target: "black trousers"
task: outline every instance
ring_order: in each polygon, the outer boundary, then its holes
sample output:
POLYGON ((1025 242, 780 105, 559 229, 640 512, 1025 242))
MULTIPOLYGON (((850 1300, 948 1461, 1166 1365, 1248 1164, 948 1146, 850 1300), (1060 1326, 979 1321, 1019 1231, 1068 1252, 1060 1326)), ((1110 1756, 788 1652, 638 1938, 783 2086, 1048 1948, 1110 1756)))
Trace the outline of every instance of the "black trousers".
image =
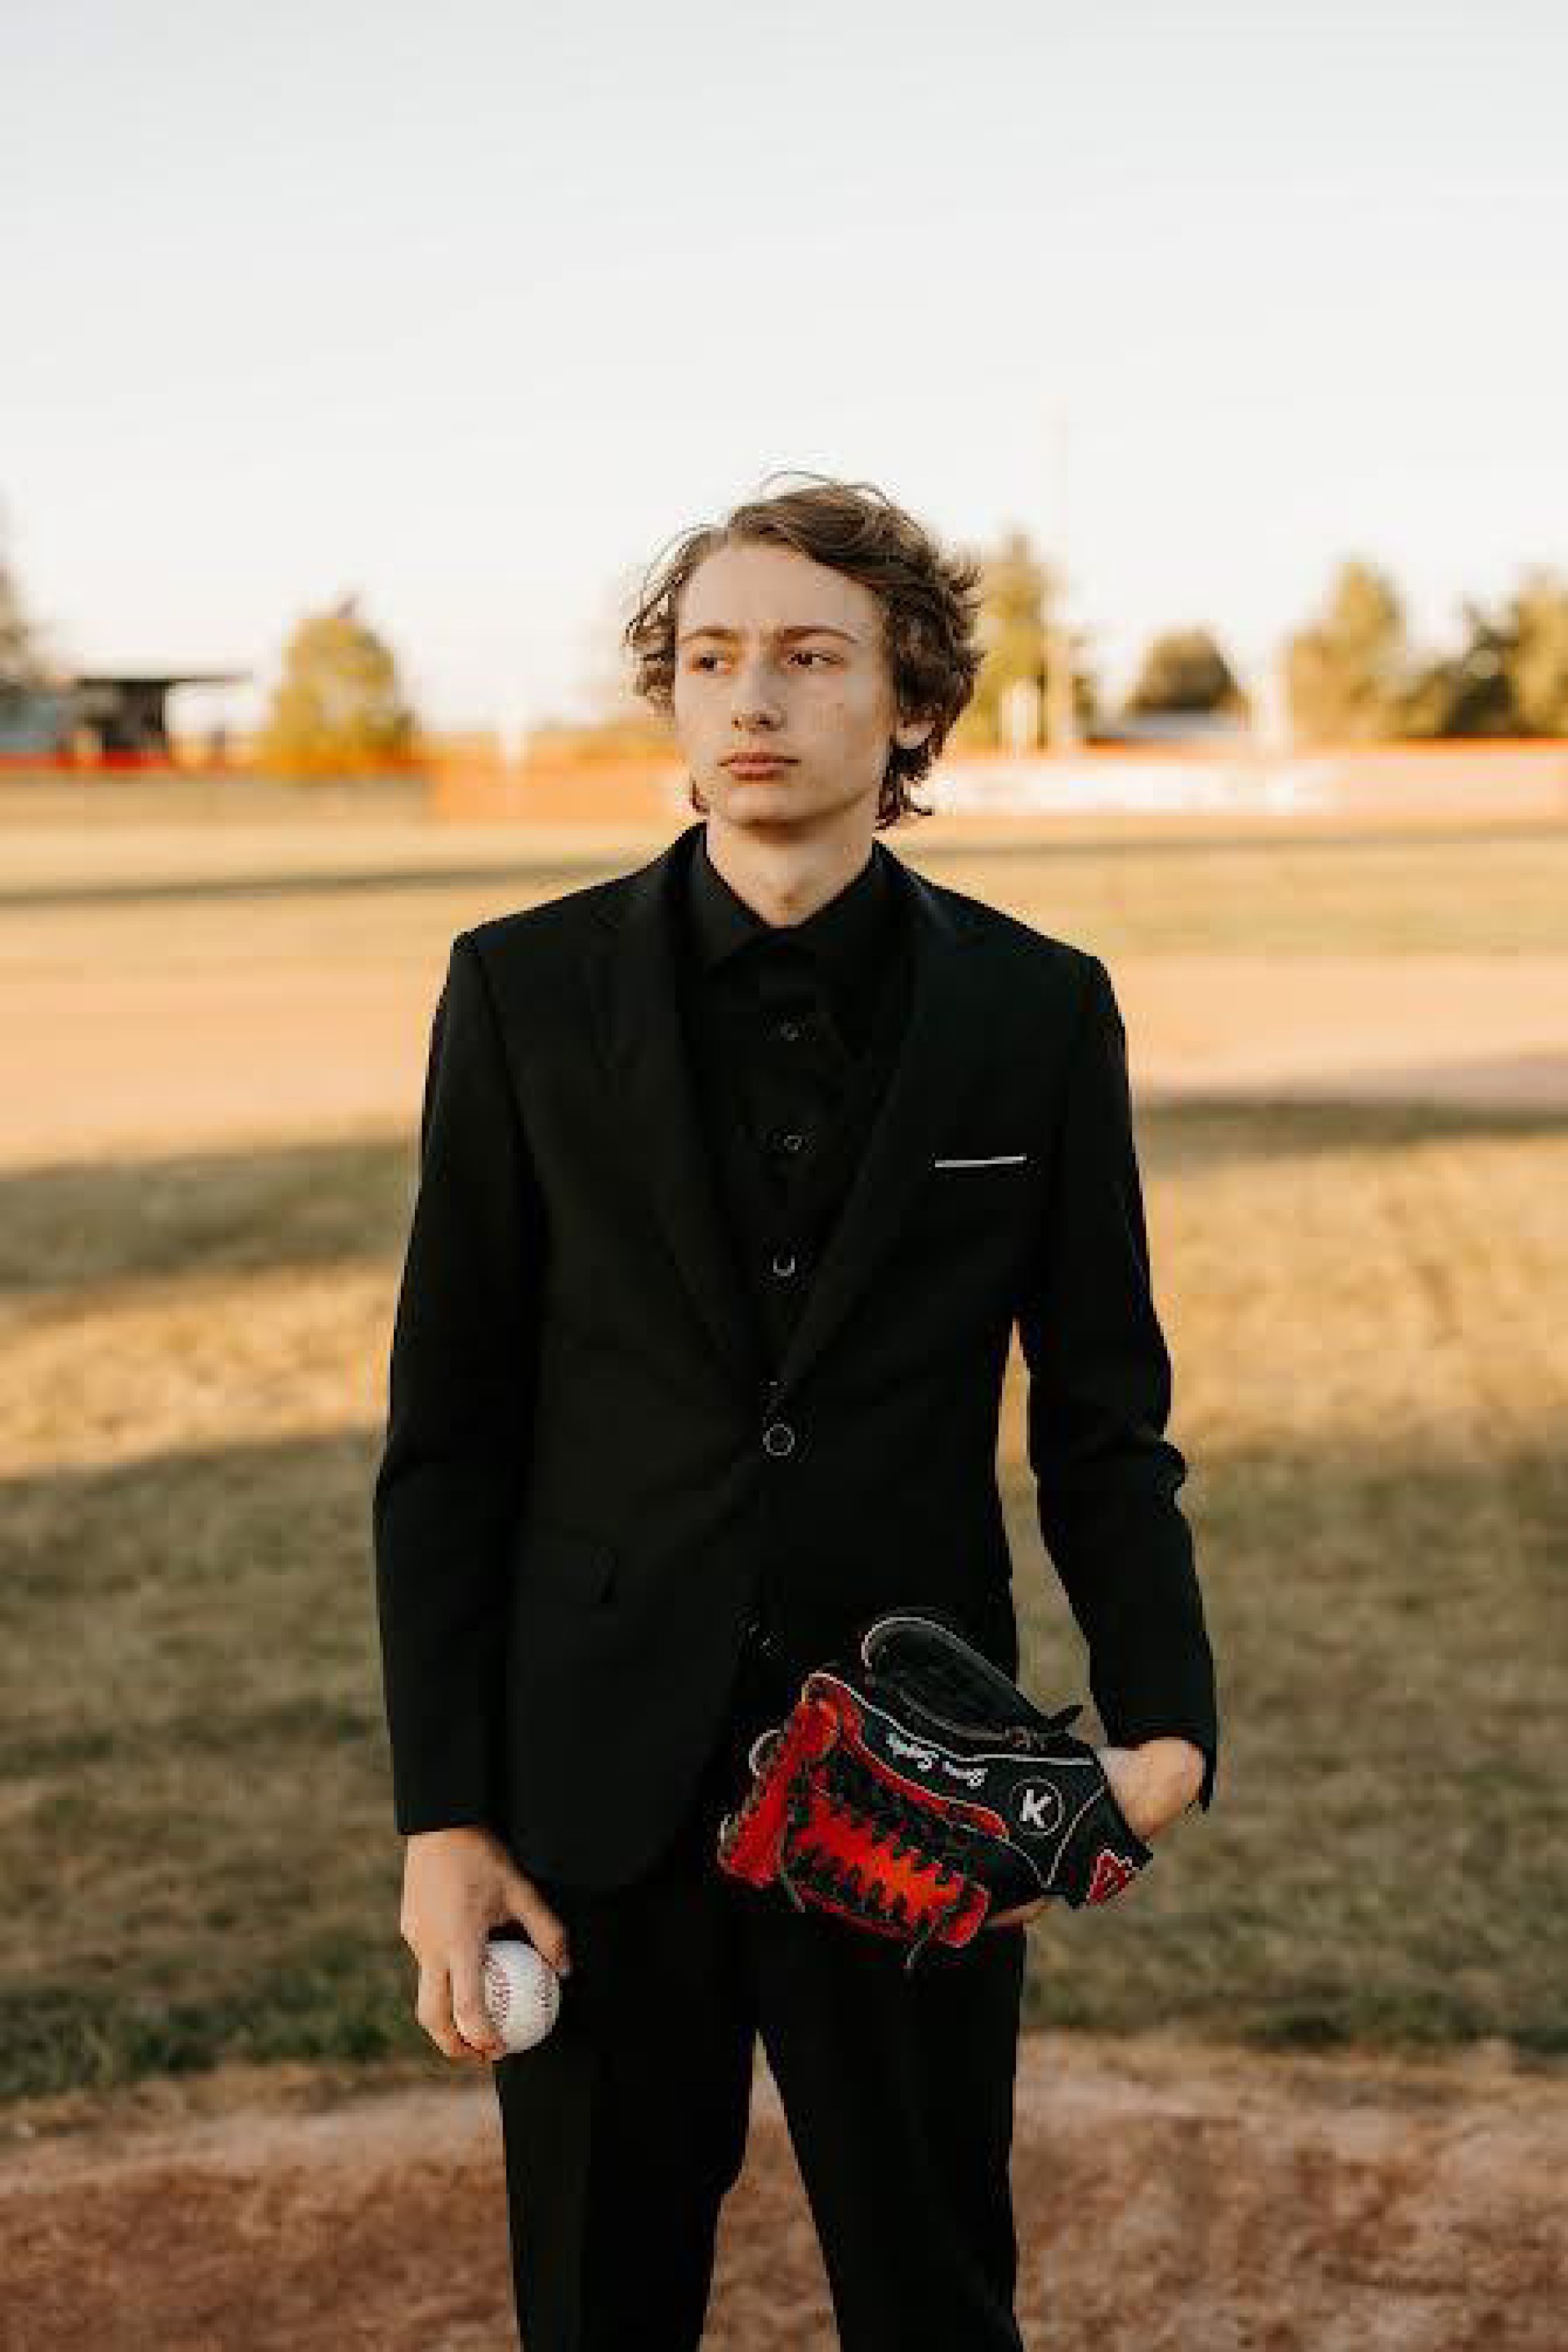
POLYGON ((728 1878, 713 1858, 718 1821, 744 1788, 749 1739, 795 1696, 749 1654, 728 1730, 679 1832, 652 1871, 628 1887, 590 1893, 534 1874, 569 1931, 573 1958, 555 2028, 541 2043, 492 2064, 502 2127, 515 2305, 523 2352, 697 2352, 709 2299, 721 2203, 742 2168, 757 2033, 776 2082, 826 2266, 842 2352, 1022 2352, 1012 2305, 1018 2263, 1009 2173, 1026 1926, 983 1930, 963 1951, 931 1945, 907 1973, 902 1945, 728 1878))

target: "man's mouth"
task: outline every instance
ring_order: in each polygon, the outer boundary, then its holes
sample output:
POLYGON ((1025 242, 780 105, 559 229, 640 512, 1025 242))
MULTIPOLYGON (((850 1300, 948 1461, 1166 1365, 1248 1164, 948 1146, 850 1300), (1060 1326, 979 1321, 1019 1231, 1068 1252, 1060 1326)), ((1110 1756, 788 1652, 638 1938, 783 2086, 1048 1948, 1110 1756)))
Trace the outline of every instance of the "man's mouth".
POLYGON ((733 773, 744 776, 768 774, 794 762, 787 759, 770 755, 745 755, 728 759, 722 763, 733 773))

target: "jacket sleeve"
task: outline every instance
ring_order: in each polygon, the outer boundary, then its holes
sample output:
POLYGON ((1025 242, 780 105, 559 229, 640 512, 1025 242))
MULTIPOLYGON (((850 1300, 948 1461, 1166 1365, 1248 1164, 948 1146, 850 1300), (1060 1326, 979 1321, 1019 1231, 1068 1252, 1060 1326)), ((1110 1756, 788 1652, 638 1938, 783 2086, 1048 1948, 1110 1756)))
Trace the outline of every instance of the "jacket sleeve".
POLYGON ((1199 1803, 1206 1811, 1212 1799, 1217 1751, 1217 1696, 1189 1524, 1176 1497, 1189 1465, 1164 1433, 1172 1399, 1172 1365, 1152 1297, 1144 1209, 1134 1141, 1123 1024, 1108 971, 1099 958, 1088 955, 1044 1211, 1044 1223, 1017 1319, 1029 1380, 1026 1426, 1042 1536, 1088 1645, 1091 1691, 1110 1743, 1128 1746, 1167 1734, 1188 1738, 1205 1756, 1199 1803))
POLYGON ((371 1501, 376 1595, 396 1827, 404 1833, 470 1823, 498 1827, 510 1555, 522 1490, 531 1418, 542 1216, 487 978, 469 934, 456 936, 433 1023, 420 1124, 418 1177, 393 1328, 385 1436, 371 1501))

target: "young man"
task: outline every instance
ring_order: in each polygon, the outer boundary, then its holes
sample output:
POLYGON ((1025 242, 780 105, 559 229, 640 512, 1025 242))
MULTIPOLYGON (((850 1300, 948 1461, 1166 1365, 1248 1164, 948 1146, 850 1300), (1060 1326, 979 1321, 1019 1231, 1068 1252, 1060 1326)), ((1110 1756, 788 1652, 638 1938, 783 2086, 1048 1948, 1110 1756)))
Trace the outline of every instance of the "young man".
POLYGON ((497 2061, 518 2321, 530 2352, 684 2352, 700 2343, 721 2202, 741 2169, 757 2035, 781 2090, 846 2352, 1018 2352, 1009 2161, 1026 1906, 906 1973, 901 1946, 728 1880, 713 1856, 718 1821, 743 1788, 749 1741, 874 1613, 924 1602, 952 1611, 1009 1675, 1019 1669, 1009 1554, 994 1468, 1001 1386, 1015 1324, 1029 1364, 1028 1444, 1044 1540, 1086 1641, 1108 1771, 1131 1826, 1151 1840, 1212 1789, 1217 1738, 1214 1672, 1168 1420, 1171 1367, 1153 1303, 1119 1006, 1097 957, 918 875, 880 843, 973 690, 976 575, 877 492, 818 478, 686 537, 627 626, 642 692, 671 716, 700 817, 647 866, 459 934, 437 1011, 421 1124, 421 1171, 394 1333, 387 1433, 373 1509, 396 1824, 407 1838, 402 1931, 419 1961, 418 2021, 448 2057, 497 2061), (500 2057, 479 1995, 486 1929, 511 1918, 563 1975, 558 2023, 532 2050, 500 2057))

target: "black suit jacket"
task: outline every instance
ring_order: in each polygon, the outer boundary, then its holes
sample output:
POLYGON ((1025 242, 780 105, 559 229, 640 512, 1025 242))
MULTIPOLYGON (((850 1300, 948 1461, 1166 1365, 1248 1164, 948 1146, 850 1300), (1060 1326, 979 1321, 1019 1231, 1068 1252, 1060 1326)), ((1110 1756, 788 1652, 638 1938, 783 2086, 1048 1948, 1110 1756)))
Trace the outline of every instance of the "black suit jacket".
POLYGON ((1009 1549, 995 1475, 999 1398, 1015 1323, 1030 1369, 1027 1429, 1043 1538, 1089 1646, 1090 1690, 1111 1741, 1179 1732, 1205 1748, 1207 1806, 1217 1744, 1215 1680, 1188 1525, 1175 1496, 1188 1465, 1165 1435, 1172 1370, 1152 1299, 1120 1012, 1101 961, 894 860, 913 950, 909 1023, 864 1152, 774 1377, 762 1360, 705 1150, 678 1013, 673 898, 700 823, 641 867, 458 934, 434 1020, 420 1129, 420 1171, 393 1331, 386 1431, 371 1509, 395 1822, 402 1832, 471 1822, 495 1827, 522 1867, 602 1889, 627 1882, 657 1857, 721 1737, 745 1629, 763 1618, 800 1673, 883 1609, 929 1601, 954 1611, 1007 1673, 1018 1668, 1009 1549))

